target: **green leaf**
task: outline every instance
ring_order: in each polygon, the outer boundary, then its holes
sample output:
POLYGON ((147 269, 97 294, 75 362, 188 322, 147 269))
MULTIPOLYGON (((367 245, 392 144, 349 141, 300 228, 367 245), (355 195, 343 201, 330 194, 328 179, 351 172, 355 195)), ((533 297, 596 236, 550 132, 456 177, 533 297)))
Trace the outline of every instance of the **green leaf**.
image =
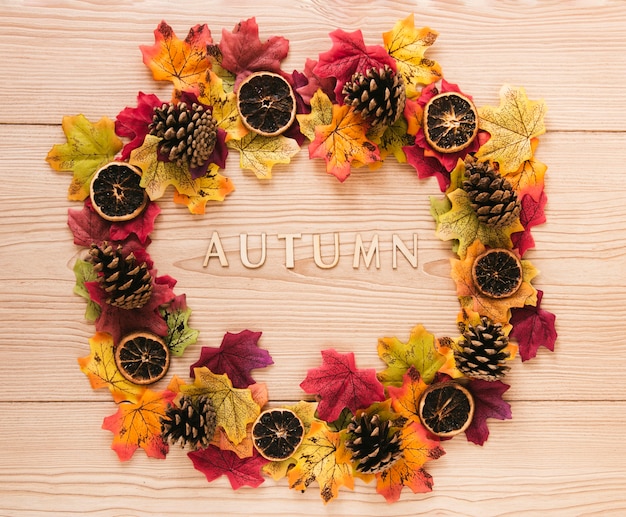
POLYGON ((190 307, 172 304, 169 308, 159 310, 165 320, 168 327, 168 333, 165 339, 167 345, 173 356, 181 357, 188 346, 197 342, 199 331, 188 326, 188 321, 192 311, 190 307))
POLYGON ((87 307, 85 313, 85 318, 89 321, 94 321, 99 317, 101 310, 100 306, 93 301, 92 301, 84 283, 97 280, 97 274, 93 268, 93 264, 84 260, 78 259, 73 268, 76 279, 76 284, 74 287, 73 292, 87 300, 87 307))
POLYGON ((251 132, 239 140, 232 139, 227 142, 227 146, 240 152, 240 168, 245 169, 252 170, 259 179, 270 179, 272 168, 275 164, 288 164, 293 156, 300 150, 298 143, 294 140, 281 135, 273 137, 267 137, 251 132))
POLYGON ((403 376, 412 365, 418 372, 426 384, 432 382, 437 372, 446 362, 445 356, 439 353, 435 346, 435 336, 427 331, 422 325, 418 325, 412 329, 408 342, 404 343, 395 337, 378 339, 378 356, 389 366, 377 375, 379 379, 385 385, 401 386, 403 382, 403 376))

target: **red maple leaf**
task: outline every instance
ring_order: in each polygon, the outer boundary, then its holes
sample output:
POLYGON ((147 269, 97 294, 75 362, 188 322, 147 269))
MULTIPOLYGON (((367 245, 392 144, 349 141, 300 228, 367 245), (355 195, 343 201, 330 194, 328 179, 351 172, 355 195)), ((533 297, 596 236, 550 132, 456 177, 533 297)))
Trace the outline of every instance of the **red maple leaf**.
POLYGON ((158 204, 148 201, 148 205, 140 215, 128 221, 113 223, 110 229, 110 239, 113 241, 124 241, 131 235, 135 234, 141 243, 145 243, 148 239, 150 234, 153 230, 155 220, 161 210, 158 204))
POLYGON ((153 278, 153 291, 149 302, 141 308, 133 309, 122 309, 105 302, 108 296, 97 281, 86 282, 85 286, 89 293, 92 300, 101 306, 101 314, 95 322, 96 330, 111 334, 115 343, 119 343, 123 336, 138 330, 146 330, 160 336, 166 336, 168 332, 168 327, 164 319, 159 312, 159 307, 168 303, 176 297, 172 289, 177 281, 168 276, 156 277, 156 270, 151 268, 150 272, 153 278))
POLYGON ((273 36, 263 43, 259 40, 259 29, 254 17, 244 21, 239 22, 231 32, 222 29, 222 39, 219 46, 222 53, 222 66, 236 75, 235 89, 245 77, 256 71, 268 71, 281 74, 280 64, 282 60, 287 56, 289 48, 288 40, 280 36, 273 36))
POLYGON ((264 478, 261 473, 261 468, 270 461, 260 456, 255 449, 252 456, 243 459, 238 457, 236 453, 228 450, 222 450, 210 444, 209 447, 205 449, 189 452, 188 456, 193 463, 195 469, 203 473, 210 482, 224 475, 226 475, 233 489, 236 490, 243 486, 257 487, 264 482, 264 478))
POLYGON ((105 220, 94 211, 88 197, 81 209, 68 209, 68 225, 74 236, 74 244, 81 246, 90 247, 92 243, 99 244, 106 240, 110 240, 110 229, 111 223, 105 220))
POLYGON ((450 172, 446 170, 436 158, 425 156, 424 148, 416 145, 406 146, 402 148, 407 158, 407 163, 415 168, 420 179, 424 179, 432 176, 436 177, 439 187, 442 192, 446 191, 450 183, 450 172))
POLYGON ((190 366, 190 375, 193 379, 195 368, 206 367, 215 374, 227 374, 234 388, 246 388, 256 382, 250 374, 251 370, 265 367, 274 363, 268 351, 258 347, 258 341, 262 333, 245 330, 236 334, 228 332, 225 335, 219 348, 213 347, 202 347, 200 357, 197 362, 190 366))
POLYGON ((555 322, 556 316, 551 312, 541 309, 541 303, 543 295, 543 291, 537 289, 537 302, 536 306, 525 306, 521 308, 512 308, 510 322, 513 326, 510 336, 517 340, 519 347, 519 351, 522 361, 526 361, 535 357, 539 347, 543 346, 551 351, 554 351, 554 346, 558 335, 555 328, 555 322))
POLYGON ((489 431, 486 420, 489 418, 494 418, 504 420, 512 418, 511 408, 509 404, 502 399, 502 395, 511 387, 500 381, 495 381, 473 380, 466 386, 473 396, 475 405, 474 415, 471 424, 465 432, 467 440, 482 446, 489 436, 489 431))
POLYGON ((335 349, 322 350, 323 365, 315 369, 310 369, 305 379, 299 386, 307 393, 319 395, 321 399, 318 408, 319 417, 329 422, 336 420, 346 406, 354 414, 357 409, 369 407, 372 403, 385 400, 383 385, 377 380, 375 369, 356 369, 354 353, 338 353, 335 349))
POLYGON ((543 188, 540 186, 527 189, 521 193, 521 203, 520 222, 524 227, 524 231, 512 234, 511 238, 514 248, 516 248, 521 256, 529 249, 535 247, 535 242, 530 231, 532 227, 545 223, 546 219, 544 209, 547 202, 547 197, 543 191, 543 188), (537 189, 541 192, 536 193, 537 189))
POLYGON ((328 96, 332 103, 335 99, 334 90, 337 81, 331 77, 322 77, 315 74, 314 70, 318 63, 318 61, 307 58, 305 63, 304 74, 307 79, 307 83, 297 88, 297 92, 299 93, 306 104, 310 105, 311 100, 319 88, 328 96))
POLYGON ((358 30, 351 33, 339 29, 329 33, 333 43, 332 49, 319 55, 319 61, 313 71, 315 75, 325 78, 331 77, 336 78, 335 95, 337 99, 343 98, 342 91, 344 84, 351 79, 355 72, 364 72, 371 68, 382 68, 387 64, 393 71, 397 69, 395 61, 382 45, 366 46, 364 42, 362 32, 358 30))
POLYGON ((152 122, 154 107, 160 107, 163 103, 156 95, 139 92, 137 99, 137 108, 126 107, 117 115, 115 123, 115 131, 118 136, 126 137, 132 139, 122 148, 121 159, 126 160, 129 158, 131 151, 142 145, 146 135, 149 131, 149 124, 152 122))

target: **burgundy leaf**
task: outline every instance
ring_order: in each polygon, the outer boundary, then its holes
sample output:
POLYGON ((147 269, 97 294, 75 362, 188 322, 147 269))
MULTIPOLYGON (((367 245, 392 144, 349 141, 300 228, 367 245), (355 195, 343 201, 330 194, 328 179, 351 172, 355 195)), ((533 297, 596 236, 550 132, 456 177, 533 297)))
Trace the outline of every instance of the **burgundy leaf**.
POLYGON ((543 291, 537 289, 537 302, 536 306, 531 306, 527 305, 521 308, 512 308, 510 322, 513 327, 510 334, 518 343, 519 347, 519 351, 522 361, 526 361, 535 357, 539 347, 543 346, 551 351, 554 351, 554 346, 558 335, 555 326, 555 322, 556 318, 554 314, 548 311, 541 309, 541 303, 543 295, 543 291))
POLYGON ((262 43, 259 38, 259 29, 254 17, 237 24, 231 33, 223 28, 220 48, 222 55, 222 66, 236 75, 235 90, 245 77, 256 71, 268 71, 281 74, 280 66, 283 59, 287 56, 289 48, 288 40, 279 36, 275 36, 262 43))
POLYGON ((137 108, 126 107, 117 115, 115 123, 115 131, 118 136, 130 138, 130 142, 126 144, 122 150, 121 159, 126 160, 129 158, 131 151, 141 146, 149 130, 149 125, 152 121, 154 108, 163 104, 156 95, 139 92, 137 99, 137 108))
POLYGON ((154 222, 161 210, 158 204, 149 201, 145 210, 138 216, 128 221, 113 223, 110 228, 110 240, 115 241, 124 241, 132 234, 136 235, 141 244, 145 244, 154 228, 154 222))
POLYGON ((321 77, 315 74, 314 70, 318 63, 318 61, 307 58, 305 65, 304 74, 308 80, 308 82, 301 86, 297 87, 297 93, 299 93, 306 104, 309 105, 312 98, 319 89, 328 96, 332 103, 335 101, 334 89, 336 84, 336 79, 332 77, 321 77))
POLYGON ((205 449, 189 452, 188 456, 193 463, 195 469, 203 473, 210 482, 224 475, 228 478, 233 489, 236 490, 243 486, 257 487, 264 482, 264 478, 261 473, 261 468, 270 461, 265 459, 254 449, 253 456, 245 458, 239 458, 236 453, 228 450, 222 450, 212 445, 205 449))
POLYGON ((87 198, 82 209, 68 209, 68 225, 74 236, 74 244, 81 246, 90 247, 92 243, 99 244, 103 241, 110 240, 110 229, 111 223, 105 220, 93 210, 90 200, 87 198))
POLYGON ((472 380, 467 387, 474 397, 475 409, 472 422, 465 432, 467 440, 482 446, 489 436, 489 431, 486 420, 489 418, 495 418, 501 420, 512 419, 511 406, 502 399, 502 395, 511 387, 500 381, 496 381, 472 380))
POLYGON ((424 179, 432 176, 436 177, 439 187, 442 192, 446 191, 450 183, 450 172, 445 169, 438 160, 432 157, 425 156, 424 152, 424 148, 416 145, 402 147, 407 159, 407 163, 415 168, 420 179, 424 179))
POLYGON ((386 64, 396 72, 396 62, 388 53, 384 47, 379 45, 371 46, 365 46, 362 33, 359 29, 351 34, 339 29, 329 33, 333 43, 332 49, 319 55, 319 61, 314 70, 315 75, 326 78, 336 78, 335 95, 337 99, 343 98, 342 91, 344 84, 351 79, 355 72, 364 72, 370 68, 383 68, 386 64))
POLYGON ((306 393, 319 395, 321 399, 318 408, 319 417, 329 422, 335 421, 346 407, 355 414, 357 409, 365 408, 376 402, 385 400, 383 385, 377 380, 375 369, 356 369, 354 353, 338 353, 335 349, 322 350, 323 363, 321 367, 309 370, 307 376, 300 386, 306 393))
POLYGON ((215 374, 226 374, 235 388, 246 388, 256 382, 250 374, 251 370, 265 367, 274 363, 268 351, 258 347, 258 341, 262 334, 261 332, 253 332, 248 329, 236 334, 226 333, 219 348, 213 347, 202 347, 199 360, 190 367, 190 376, 194 378, 194 368, 206 367, 215 374))
POLYGON ((535 242, 530 231, 532 227, 545 223, 546 219, 544 209, 547 202, 547 197, 543 191, 542 187, 535 187, 527 189, 522 193, 521 202, 520 222, 524 227, 524 231, 515 233, 510 236, 514 246, 518 251, 522 257, 527 250, 535 246, 535 242), (534 194, 538 189, 541 193, 534 194))

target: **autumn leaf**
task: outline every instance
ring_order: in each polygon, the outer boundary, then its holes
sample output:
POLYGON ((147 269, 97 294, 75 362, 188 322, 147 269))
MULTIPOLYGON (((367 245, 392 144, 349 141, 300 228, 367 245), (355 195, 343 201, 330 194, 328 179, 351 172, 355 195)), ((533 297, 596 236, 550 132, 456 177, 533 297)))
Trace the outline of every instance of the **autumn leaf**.
POLYGON ((436 235, 443 240, 457 240, 459 244, 457 254, 461 259, 466 255, 468 247, 477 240, 490 247, 511 249, 513 246, 510 234, 525 230, 517 218, 512 224, 502 228, 495 228, 480 221, 471 203, 469 196, 465 190, 457 189, 447 195, 451 203, 451 209, 446 214, 439 214, 436 235))
POLYGON ((422 324, 413 327, 408 340, 405 344, 395 337, 386 337, 378 340, 378 356, 387 364, 387 368, 378 374, 378 378, 386 385, 400 386, 403 382, 405 373, 413 366, 428 385, 433 380, 438 370, 445 362, 445 358, 436 350, 434 334, 428 333, 422 324))
POLYGON ((202 347, 199 360, 190 367, 190 376, 193 377, 196 368, 206 367, 216 374, 226 374, 235 388, 246 388, 255 382, 250 373, 252 369, 264 368, 274 363, 268 351, 258 347, 258 341, 263 333, 244 330, 236 334, 227 332, 224 336, 220 347, 202 347))
POLYGON ((300 126, 300 131, 312 142, 316 137, 316 127, 330 125, 333 119, 333 104, 329 98, 322 90, 317 90, 313 96, 310 103, 311 110, 309 114, 300 114, 296 115, 298 121, 300 126))
POLYGON ((166 162, 158 160, 158 147, 161 139, 153 135, 147 135, 142 146, 132 151, 130 155, 130 163, 140 168, 143 172, 140 185, 145 188, 146 192, 151 200, 156 200, 163 196, 167 187, 171 185, 181 194, 189 196, 193 196, 197 194, 195 183, 186 167, 180 167, 174 162, 166 162))
POLYGON ((380 159, 381 163, 388 155, 393 155, 398 163, 405 163, 407 158, 404 152, 403 148, 413 143, 414 139, 407 132, 408 125, 404 118, 400 117, 393 125, 386 127, 383 133, 379 135, 369 135, 372 141, 377 144, 380 152, 380 159))
POLYGON ((242 138, 238 140, 233 139, 229 140, 227 144, 229 148, 239 151, 240 155, 240 168, 250 170, 260 179, 270 179, 272 175, 272 169, 275 164, 286 164, 290 163, 292 157, 299 153, 300 147, 296 141, 283 135, 279 135, 274 137, 268 137, 252 132, 250 132, 242 138))
POLYGON ((193 180, 193 188, 195 192, 193 195, 188 195, 182 194, 176 191, 173 198, 174 202, 187 206, 191 214, 204 214, 206 209, 206 204, 210 201, 223 201, 227 195, 234 191, 234 186, 230 179, 221 175, 217 172, 218 168, 216 164, 210 164, 208 173, 204 176, 193 180))
POLYGON ((388 53, 396 60, 398 71, 404 79, 407 89, 407 97, 412 98, 419 94, 420 87, 438 81, 442 76, 440 64, 425 57, 425 53, 434 43, 439 33, 426 27, 419 29, 414 26, 414 14, 410 14, 406 19, 397 22, 391 31, 383 33, 383 42, 388 53))
POLYGON ((117 413, 105 418, 102 425, 103 429, 111 431, 114 435, 112 447, 121 461, 128 461, 137 449, 141 447, 149 457, 164 459, 169 449, 167 442, 163 438, 161 432, 161 418, 165 416, 168 405, 172 403, 174 394, 168 391, 156 392, 146 389, 137 402, 124 402, 119 404, 117 413))
POLYGON ((141 146, 146 136, 149 132, 149 126, 152 122, 155 107, 160 107, 163 103, 156 95, 139 92, 137 99, 137 107, 125 107, 117 116, 115 122, 115 131, 118 136, 129 138, 130 142, 126 143, 122 149, 121 160, 127 160, 132 150, 141 146))
POLYGON ((181 392, 193 396, 205 395, 210 399, 216 412, 217 425, 224 429, 229 440, 236 444, 240 443, 246 436, 246 429, 248 424, 255 421, 260 412, 260 407, 253 399, 250 389, 235 389, 227 375, 216 375, 205 367, 194 370, 194 384, 181 386, 181 392))
POLYGON ((154 229, 156 217, 160 214, 161 210, 158 204, 149 201, 140 215, 128 221, 118 222, 112 222, 109 233, 111 241, 124 241, 131 235, 135 235, 142 244, 147 243, 150 235, 154 229))
POLYGON ((417 145, 413 145, 403 147, 403 151, 406 157, 407 163, 415 168, 419 179, 425 179, 431 177, 435 177, 442 192, 445 192, 450 183, 450 172, 446 170, 436 158, 425 155, 424 148, 417 145))
POLYGON ((46 159, 53 170, 60 172, 73 172, 73 178, 68 191, 68 199, 73 200, 83 200, 89 196, 89 189, 91 180, 95 172, 104 165, 113 160, 118 151, 122 148, 123 142, 115 135, 114 122, 105 116, 93 125, 83 114, 72 116, 65 116, 62 120, 62 128, 67 140, 66 144, 55 144, 49 152, 46 159))
POLYGON ((326 160, 326 171, 342 182, 349 176, 351 163, 370 164, 380 160, 379 150, 375 143, 369 140, 366 135, 368 130, 368 126, 357 112, 348 105, 339 106, 333 104, 333 114, 331 123, 327 125, 317 126, 315 130, 315 138, 309 145, 309 158, 320 158, 326 160))
POLYGON ((223 29, 220 47, 222 54, 222 60, 221 65, 226 69, 236 75, 235 90, 242 79, 256 71, 267 71, 277 73, 281 72, 281 61, 287 56, 289 48, 289 41, 282 36, 272 36, 265 42, 261 42, 259 36, 259 28, 254 17, 247 20, 239 22, 234 28, 232 32, 223 29))
POLYGON ((515 233, 511 235, 513 246, 517 250, 522 257, 527 250, 535 246, 535 242, 530 231, 533 227, 546 222, 544 208, 547 202, 547 197, 541 187, 532 187, 517 195, 521 205, 520 222, 524 228, 524 232, 515 233), (538 195, 531 191, 541 190, 538 195))
POLYGON ((379 494, 383 495, 389 503, 397 501, 403 488, 407 487, 415 493, 423 493, 431 491, 433 486, 432 477, 422 468, 426 462, 440 458, 446 452, 439 446, 439 441, 431 438, 425 428, 417 422, 411 422, 405 426, 401 432, 401 441, 402 457, 389 468, 376 474, 377 485, 376 490, 379 494))
POLYGON ((416 422, 420 422, 419 413, 419 403, 423 392, 427 389, 428 385, 422 379, 415 367, 411 365, 404 375, 401 387, 387 386, 387 390, 392 402, 392 408, 402 416, 408 419, 416 422))
POLYGON ((536 306, 528 305, 518 308, 512 309, 510 322, 513 327, 511 331, 510 336, 518 342, 519 346, 520 358, 524 361, 534 358, 538 351, 539 347, 544 347, 551 351, 554 351, 554 346, 558 335, 555 326, 556 315, 541 308, 541 304, 544 292, 538 289, 536 306))
POLYGON ((474 262, 487 248, 477 239, 468 249, 464 260, 451 259, 452 266, 451 277, 456 282, 458 295, 462 305, 496 322, 504 323, 508 322, 510 309, 527 305, 535 305, 537 297, 537 292, 530 282, 538 273, 529 261, 521 260, 522 270, 522 282, 517 291, 508 297, 500 298, 493 298, 487 297, 480 292, 474 283, 471 270, 474 262))
POLYGON ((182 356, 187 347, 197 342, 199 331, 189 327, 188 321, 192 311, 186 304, 186 295, 184 294, 175 297, 173 301, 167 306, 160 309, 160 313, 164 320, 168 328, 168 332, 165 341, 172 355, 178 357, 182 356))
POLYGON ((336 78, 335 95, 337 99, 343 98, 342 90, 345 83, 351 79, 355 72, 364 72, 371 68, 383 68, 387 64, 392 70, 396 71, 396 62, 381 45, 365 46, 362 32, 358 30, 350 33, 337 29, 329 34, 333 44, 332 48, 328 51, 319 55, 319 60, 313 71, 315 75, 325 78, 331 77, 336 78))
POLYGON ((358 369, 355 364, 354 353, 339 353, 333 349, 322 350, 323 366, 309 370, 305 379, 299 386, 307 393, 319 395, 321 399, 318 408, 319 417, 329 422, 337 419, 343 409, 347 407, 354 413, 357 409, 367 407, 374 402, 384 400, 384 389, 376 377, 375 369, 358 369))
POLYGON ((97 280, 97 274, 94 270, 93 263, 79 259, 77 259, 73 268, 76 280, 73 292, 87 300, 87 307, 85 313, 85 319, 92 322, 98 318, 100 314, 100 306, 91 300, 88 290, 85 287, 85 282, 91 282, 97 280))
POLYGON ((340 485, 352 489, 354 485, 350 461, 351 457, 340 438, 340 433, 331 432, 325 423, 320 421, 314 421, 309 431, 293 457, 296 461, 296 465, 288 472, 288 479, 290 488, 305 491, 314 480, 318 483, 322 499, 325 504, 337 496, 340 485))
POLYGON ((547 165, 533 158, 539 141, 536 137, 530 140, 532 157, 528 160, 524 161, 522 165, 517 171, 508 173, 500 171, 502 176, 506 178, 512 186, 515 191, 519 192, 528 189, 533 192, 538 193, 543 190, 545 174, 547 170, 547 165))
POLYGON ((110 334, 103 332, 98 332, 89 339, 89 343, 91 352, 88 356, 79 358, 78 361, 82 372, 88 377, 92 389, 109 388, 115 402, 129 401, 136 402, 143 388, 131 383, 124 378, 117 367, 114 356, 114 341, 110 334))
POLYGON ((489 160, 498 163, 501 174, 505 174, 518 171, 525 161, 532 159, 532 149, 531 140, 546 132, 543 118, 547 109, 543 101, 532 101, 528 99, 524 88, 518 88, 505 84, 500 91, 500 107, 485 106, 479 109, 479 128, 489 133, 492 137, 476 152, 476 157, 483 160, 489 160))
POLYGON ((489 432, 486 421, 489 418, 495 418, 501 420, 511 419, 512 417, 510 405, 502 399, 502 395, 511 387, 500 381, 487 381, 475 379, 470 382, 466 386, 471 393, 473 397, 475 405, 474 414, 471 424, 465 432, 468 441, 472 442, 478 445, 483 445, 488 438, 489 432))
POLYGON ((172 81, 176 90, 185 90, 195 85, 205 74, 207 70, 211 67, 207 47, 213 43, 210 31, 206 24, 196 25, 190 29, 185 40, 180 40, 169 25, 163 20, 154 31, 155 43, 151 46, 140 46, 144 64, 151 70, 155 80, 161 80, 172 81))
POLYGON ((243 486, 257 487, 265 481, 261 473, 261 468, 269 461, 255 451, 252 456, 242 459, 233 452, 226 450, 222 450, 210 444, 206 449, 188 452, 188 456, 191 460, 195 469, 203 473, 210 482, 222 476, 227 476, 232 488, 236 490, 243 486))
POLYGON ((305 62, 304 72, 303 73, 307 80, 307 83, 297 88, 296 91, 302 98, 305 104, 310 105, 314 96, 320 89, 325 95, 334 99, 334 89, 336 82, 334 78, 317 76, 314 71, 319 61, 307 58, 305 62))

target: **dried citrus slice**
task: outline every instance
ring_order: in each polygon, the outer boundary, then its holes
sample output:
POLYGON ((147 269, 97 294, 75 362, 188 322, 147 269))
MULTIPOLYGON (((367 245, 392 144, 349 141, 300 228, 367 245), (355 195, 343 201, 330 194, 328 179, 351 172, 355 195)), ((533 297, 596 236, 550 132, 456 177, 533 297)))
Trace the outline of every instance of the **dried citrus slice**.
POLYGON ((425 105, 423 117, 423 128, 426 139, 433 149, 442 153, 453 153, 462 150, 471 144, 478 131, 478 113, 473 103, 466 97, 456 92, 446 92, 435 96, 425 105))
POLYGON ((253 426, 252 431, 253 442, 255 447, 262 456, 272 461, 280 461, 289 458, 295 451, 302 441, 304 434, 304 427, 299 417, 292 410, 276 408, 267 410, 260 414, 253 426))
POLYGON ((170 351, 162 338, 149 332, 135 332, 124 337, 115 349, 115 361, 122 376, 134 384, 145 385, 154 383, 164 377, 169 367, 170 361, 170 351))
POLYGON ((450 437, 465 431, 471 423, 475 407, 472 395, 466 388, 455 382, 447 382, 430 385, 422 394, 419 405, 419 416, 422 423, 432 434, 442 437, 450 437))
POLYGON ((144 189, 140 186, 141 172, 138 168, 126 163, 118 162, 111 162, 100 169, 94 174, 90 186, 90 197, 93 207, 100 216, 109 221, 124 221, 132 219, 141 213, 147 204, 147 195, 144 189))
POLYGON ((523 272, 521 263, 518 257, 512 252, 506 249, 490 249, 477 257, 472 266, 472 275, 475 285, 482 294, 488 297, 497 299, 507 297, 512 295, 518 290, 521 285, 523 272))
POLYGON ((247 77, 239 86, 237 101, 238 110, 244 124, 250 130, 265 136, 276 136, 287 130, 294 121, 296 112, 296 99, 290 84, 280 75, 268 72, 256 72, 247 77))

